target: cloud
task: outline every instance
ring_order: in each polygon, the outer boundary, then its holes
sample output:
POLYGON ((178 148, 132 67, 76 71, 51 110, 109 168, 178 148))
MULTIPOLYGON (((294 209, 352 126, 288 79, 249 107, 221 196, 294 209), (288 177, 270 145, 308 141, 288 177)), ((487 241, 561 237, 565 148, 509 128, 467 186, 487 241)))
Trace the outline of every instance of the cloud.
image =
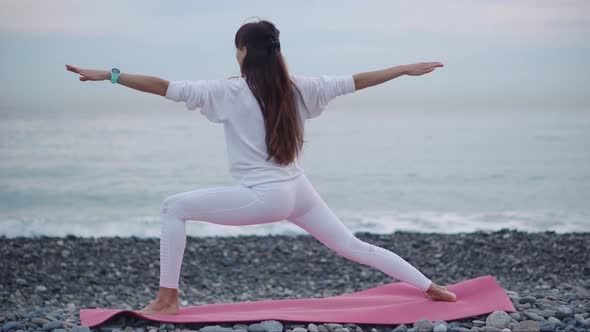
POLYGON ((159 39, 165 41, 180 42, 192 33, 201 33, 198 38, 219 38, 220 33, 234 33, 246 17, 256 15, 276 20, 281 28, 293 34, 330 33, 365 35, 388 40, 410 39, 412 33, 425 33, 434 34, 457 40, 471 40, 484 39, 488 42, 499 43, 578 43, 587 38, 590 31, 590 1, 522 1, 514 2, 492 1, 399 2, 389 1, 371 1, 360 6, 357 1, 308 1, 299 6, 268 1, 250 1, 246 3, 217 1, 213 3, 176 1, 172 2, 120 1, 85 2, 70 0, 40 1, 16 0, 5 0, 0 3, 0 31, 18 33, 61 34, 75 36, 120 36, 145 40, 159 39))

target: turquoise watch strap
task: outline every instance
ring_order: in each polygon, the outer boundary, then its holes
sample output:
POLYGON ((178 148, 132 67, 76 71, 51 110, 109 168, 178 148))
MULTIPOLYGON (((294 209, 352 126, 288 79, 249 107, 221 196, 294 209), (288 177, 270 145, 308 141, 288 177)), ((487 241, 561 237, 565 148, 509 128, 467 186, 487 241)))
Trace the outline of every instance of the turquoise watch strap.
POLYGON ((111 74, 111 81, 113 84, 117 83, 119 77, 121 73, 121 71, 117 68, 112 68, 110 72, 111 74))

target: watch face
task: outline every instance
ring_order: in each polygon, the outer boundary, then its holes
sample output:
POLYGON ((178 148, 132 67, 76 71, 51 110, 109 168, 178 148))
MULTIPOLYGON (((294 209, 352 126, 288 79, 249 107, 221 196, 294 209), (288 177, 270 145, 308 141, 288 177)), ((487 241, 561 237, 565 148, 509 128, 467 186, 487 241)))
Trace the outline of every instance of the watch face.
POLYGON ((120 70, 116 68, 113 68, 112 71, 114 74, 120 74, 120 70))

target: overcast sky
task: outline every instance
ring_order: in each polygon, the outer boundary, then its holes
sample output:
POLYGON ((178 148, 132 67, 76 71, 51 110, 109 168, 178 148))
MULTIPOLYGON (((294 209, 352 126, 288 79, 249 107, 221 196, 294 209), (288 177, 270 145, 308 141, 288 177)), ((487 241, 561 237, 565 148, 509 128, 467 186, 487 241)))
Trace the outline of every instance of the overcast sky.
POLYGON ((148 97, 144 94, 109 82, 80 82, 77 75, 65 70, 66 63, 85 68, 106 69, 116 66, 124 72, 157 76, 171 80, 228 77, 239 73, 233 41, 236 30, 252 15, 273 21, 281 32, 281 46, 290 72, 309 75, 330 74, 350 74, 423 61, 440 61, 446 66, 420 77, 402 77, 377 87, 358 92, 364 100, 417 100, 424 102, 446 100, 511 100, 520 98, 535 103, 589 105, 590 61, 590 1, 395 1, 206 1, 45 1, 3 0, 0 4, 0 90, 3 109, 23 109, 42 105, 55 107, 71 104, 128 102, 153 105, 158 96, 148 97))

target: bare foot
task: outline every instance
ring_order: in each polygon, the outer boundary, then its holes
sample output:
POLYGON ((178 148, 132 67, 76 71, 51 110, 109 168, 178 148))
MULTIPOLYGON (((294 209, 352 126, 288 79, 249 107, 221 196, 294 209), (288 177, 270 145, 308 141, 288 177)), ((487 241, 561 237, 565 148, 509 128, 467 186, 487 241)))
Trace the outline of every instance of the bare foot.
POLYGON ((145 314, 171 315, 179 314, 180 309, 178 304, 170 304, 166 303, 156 300, 154 300, 148 305, 139 311, 140 313, 145 314))
POLYGON ((426 297, 436 301, 440 301, 455 302, 456 300, 456 294, 449 291, 446 287, 438 285, 433 282, 427 291, 425 292, 424 293, 426 297))

